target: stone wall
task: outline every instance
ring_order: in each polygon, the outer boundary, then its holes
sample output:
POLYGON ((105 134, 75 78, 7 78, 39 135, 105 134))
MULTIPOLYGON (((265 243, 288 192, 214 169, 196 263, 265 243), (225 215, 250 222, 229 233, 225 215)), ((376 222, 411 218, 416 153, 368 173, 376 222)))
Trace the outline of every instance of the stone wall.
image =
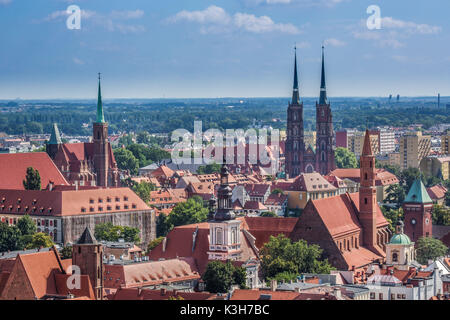
POLYGON ((156 238, 156 220, 154 210, 146 210, 144 211, 117 212, 115 213, 106 213, 91 215, 66 216, 62 218, 62 241, 64 244, 76 242, 82 234, 86 227, 89 227, 94 233, 95 225, 110 222, 114 225, 126 226, 138 228, 140 231, 141 246, 145 249, 149 242, 156 238))

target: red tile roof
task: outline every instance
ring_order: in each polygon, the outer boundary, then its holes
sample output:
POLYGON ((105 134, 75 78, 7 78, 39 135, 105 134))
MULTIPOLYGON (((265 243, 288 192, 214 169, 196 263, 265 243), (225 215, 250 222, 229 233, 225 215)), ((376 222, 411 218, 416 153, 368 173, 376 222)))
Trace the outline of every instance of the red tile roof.
POLYGON ((31 190, 0 190, 0 215, 3 213, 12 213, 20 215, 26 214, 33 215, 63 216, 80 215, 88 215, 115 212, 123 212, 143 210, 151 210, 133 191, 128 188, 109 188, 105 189, 94 189, 50 191, 46 190, 41 191, 31 190))
POLYGON ((170 298, 180 298, 184 300, 209 300, 213 299, 217 295, 205 292, 179 292, 173 291, 155 290, 132 288, 120 288, 111 296, 111 300, 167 300, 170 298))
POLYGON ((436 185, 432 187, 426 189, 429 195, 432 200, 439 200, 445 198, 445 193, 446 195, 447 190, 444 186, 440 185, 436 185))
POLYGON ((284 291, 272 291, 268 290, 250 289, 235 289, 230 300, 260 300, 262 295, 269 295, 271 296, 270 300, 295 300, 300 294, 296 292, 284 291))
POLYGON ((171 283, 175 282, 197 280, 201 278, 194 260, 195 259, 191 257, 190 257, 159 261, 154 261, 135 263, 123 265, 111 265, 105 264, 105 277, 104 284, 105 288, 117 288, 122 287, 126 288, 147 286, 154 285, 159 285, 163 283, 171 283))
MULTIPOLYGON (((376 178, 375 182, 377 186, 380 185, 386 185, 395 184, 399 182, 398 178, 395 175, 384 169, 376 169, 376 178)), ((342 179, 349 179, 356 182, 360 182, 360 169, 359 168, 355 169, 335 169, 328 175, 332 176, 336 176, 342 179)))
POLYGON ((1 174, 0 185, 0 189, 11 189, 24 190, 23 181, 26 175, 26 171, 28 167, 32 167, 37 170, 38 170, 41 178, 41 187, 45 188, 51 180, 57 185, 67 185, 69 184, 55 165, 47 153, 17 153, 15 154, 0 154, 0 170, 1 174))

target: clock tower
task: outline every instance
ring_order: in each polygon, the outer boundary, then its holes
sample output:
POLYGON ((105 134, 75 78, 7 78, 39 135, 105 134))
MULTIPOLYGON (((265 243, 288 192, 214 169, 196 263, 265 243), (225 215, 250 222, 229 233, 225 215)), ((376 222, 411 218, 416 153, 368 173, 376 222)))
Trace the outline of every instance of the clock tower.
POLYGON ((433 204, 421 179, 416 179, 412 185, 406 198, 403 205, 405 220, 405 233, 414 243, 421 237, 432 237, 432 210, 433 204))

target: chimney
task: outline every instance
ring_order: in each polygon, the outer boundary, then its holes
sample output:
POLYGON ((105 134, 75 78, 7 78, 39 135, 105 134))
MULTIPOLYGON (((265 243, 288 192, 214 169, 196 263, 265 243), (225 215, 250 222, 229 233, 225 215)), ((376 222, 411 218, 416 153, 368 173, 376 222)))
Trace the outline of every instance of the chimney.
POLYGON ((165 252, 166 250, 167 241, 167 237, 164 237, 163 241, 162 242, 162 251, 165 252))
POLYGON ((75 181, 75 190, 78 191, 78 181, 75 181))
POLYGON ((49 191, 52 191, 54 186, 54 182, 53 181, 49 181, 49 191))
POLYGON ((277 289, 277 280, 274 279, 270 281, 270 287, 271 291, 276 291, 277 289))

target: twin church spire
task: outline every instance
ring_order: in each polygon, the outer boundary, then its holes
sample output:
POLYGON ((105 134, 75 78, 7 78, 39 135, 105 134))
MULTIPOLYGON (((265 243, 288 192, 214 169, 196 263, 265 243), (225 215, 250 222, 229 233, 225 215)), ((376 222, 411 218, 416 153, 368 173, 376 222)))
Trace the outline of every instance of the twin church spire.
MULTIPOLYGON (((325 77, 325 73, 324 52, 324 46, 322 46, 322 62, 321 79, 320 94, 319 105, 323 105, 327 104, 326 82, 325 77)), ((294 73, 294 78, 293 91, 292 104, 300 104, 300 98, 299 91, 298 78, 297 63, 297 59, 296 46, 295 48, 295 52, 294 73)))

